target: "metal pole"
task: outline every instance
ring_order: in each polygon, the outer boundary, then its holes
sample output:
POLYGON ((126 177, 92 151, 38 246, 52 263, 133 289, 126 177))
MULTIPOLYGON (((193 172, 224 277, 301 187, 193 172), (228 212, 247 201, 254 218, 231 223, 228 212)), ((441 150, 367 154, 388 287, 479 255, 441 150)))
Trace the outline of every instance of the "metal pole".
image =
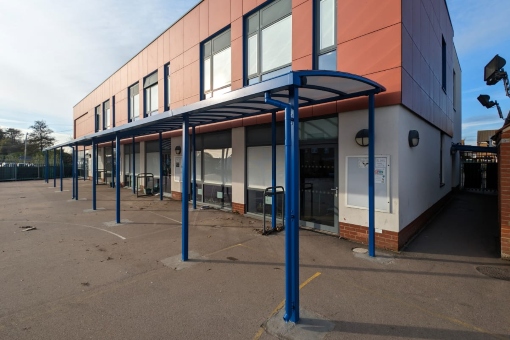
POLYGON ((86 178, 86 149, 84 145, 83 152, 83 179, 85 182, 86 178))
POLYGON ((299 105, 298 96, 298 87, 289 89, 289 101, 291 113, 291 165, 291 179, 292 195, 290 196, 291 202, 291 223, 290 227, 291 239, 291 261, 292 271, 291 284, 293 313, 290 316, 289 321, 296 323, 299 321, 299 264, 299 220, 300 216, 299 209, 299 184, 300 180, 299 161, 299 120, 298 109, 299 105))
POLYGON ((45 183, 48 183, 48 151, 45 151, 44 158, 44 177, 45 183))
POLYGON ((54 156, 53 159, 53 171, 54 187, 56 187, 56 148, 52 150, 54 151, 53 155, 54 156))
POLYGON ((72 159, 72 164, 71 162, 72 168, 72 187, 72 199, 76 198, 75 197, 75 191, 74 174, 74 159, 75 155, 74 153, 74 149, 75 148, 71 147, 72 153, 71 151, 72 159))
POLYGON ((96 157, 97 155, 97 151, 96 144, 94 140, 92 140, 92 161, 93 159, 92 166, 92 209, 96 211, 96 192, 97 172, 97 161, 96 157))
POLYGON ((188 170, 190 149, 189 148, 189 119, 187 114, 183 114, 182 143, 183 145, 182 150, 183 158, 181 167, 182 189, 182 261, 188 261, 188 218, 189 213, 188 202, 189 174, 188 170))
MULTIPOLYGON (((272 195, 272 208, 271 212, 272 216, 272 230, 275 231, 276 229, 276 214, 277 208, 276 185, 276 111, 273 111, 272 114, 272 195)), ((263 204, 265 208, 265 196, 263 204)))
MULTIPOLYGON (((120 171, 119 167, 120 161, 120 154, 119 150, 120 142, 120 137, 117 133, 115 143, 116 150, 115 159, 116 168, 115 166, 115 180, 116 204, 116 223, 120 223, 121 222, 120 203, 120 184, 119 186, 120 180, 120 171)), ((113 162, 113 144, 112 146, 112 164, 113 162)), ((112 179, 113 177, 113 171, 112 173, 112 179)))
POLYGON ((135 171, 135 136, 132 136, 132 191, 134 195, 135 193, 135 182, 136 178, 135 171))
POLYGON ((61 146, 60 151, 60 190, 62 193, 63 189, 63 151, 61 146))
POLYGON ((196 192, 197 188, 196 183, 196 137, 195 126, 193 126, 192 129, 192 161, 193 165, 192 182, 193 182, 192 187, 192 193, 193 209, 196 209, 196 192))
POLYGON ((292 293, 292 274, 291 255, 292 227, 291 212, 292 198, 294 191, 291 175, 292 167, 292 160, 291 155, 292 151, 291 132, 291 110, 288 106, 285 110, 285 187, 287 199, 285 201, 285 222, 286 226, 285 235, 285 264, 286 262, 285 271, 285 311, 284 320, 288 322, 293 314, 292 293))
POLYGON ((114 162, 113 151, 114 147, 114 143, 112 140, 111 145, 111 179, 112 187, 115 187, 116 184, 113 178, 115 169, 114 166, 115 163, 114 162))
POLYGON ((159 132, 159 171, 160 175, 159 186, 159 193, 160 199, 162 202, 163 198, 163 176, 164 178, 163 171, 163 162, 162 143, 162 132, 159 132))
POLYGON ((28 132, 27 132, 25 137, 24 148, 24 165, 26 165, 26 161, 27 149, 27 142, 28 132))
POLYGON ((368 232, 369 244, 369 257, 375 257, 375 198, 374 194, 375 182, 375 173, 374 175, 375 167, 375 128, 374 109, 375 105, 374 100, 374 94, 370 94, 369 97, 369 180, 368 184, 369 188, 369 228, 368 232))
POLYGON ((74 182, 76 187, 75 192, 75 199, 78 200, 78 160, 78 146, 76 145, 74 149, 74 155, 75 153, 74 162, 74 166, 75 172, 74 174, 75 180, 74 182))

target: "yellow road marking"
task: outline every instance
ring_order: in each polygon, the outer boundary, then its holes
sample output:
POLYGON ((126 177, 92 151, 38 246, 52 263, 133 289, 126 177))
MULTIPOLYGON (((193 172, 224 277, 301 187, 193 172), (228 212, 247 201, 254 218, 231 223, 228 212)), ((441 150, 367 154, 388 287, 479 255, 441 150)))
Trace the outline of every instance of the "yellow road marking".
MULTIPOLYGON (((307 285, 313 280, 322 274, 320 272, 316 272, 316 273, 306 280, 299 286, 299 290, 300 290, 307 285)), ((282 300, 278 305, 271 313, 268 318, 270 318, 275 315, 278 311, 284 307, 285 301, 286 300, 282 300)), ((253 340, 257 340, 262 336, 264 332, 264 327, 263 329, 262 325, 255 335, 253 339, 253 340)))

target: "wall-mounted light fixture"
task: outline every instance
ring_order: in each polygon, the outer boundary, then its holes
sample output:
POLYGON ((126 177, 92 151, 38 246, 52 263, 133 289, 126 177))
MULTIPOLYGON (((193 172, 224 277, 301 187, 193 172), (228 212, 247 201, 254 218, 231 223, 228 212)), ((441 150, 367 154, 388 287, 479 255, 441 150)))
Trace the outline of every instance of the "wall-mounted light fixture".
POLYGON ((363 129, 359 131, 358 131, 355 137, 355 140, 358 145, 365 147, 369 145, 369 130, 367 129, 363 129))
POLYGON ((175 147, 175 152, 177 155, 181 154, 181 145, 180 147, 179 145, 175 147))
POLYGON ((416 147, 419 143, 419 132, 416 130, 410 130, 409 133, 408 138, 409 146, 412 147, 416 147))

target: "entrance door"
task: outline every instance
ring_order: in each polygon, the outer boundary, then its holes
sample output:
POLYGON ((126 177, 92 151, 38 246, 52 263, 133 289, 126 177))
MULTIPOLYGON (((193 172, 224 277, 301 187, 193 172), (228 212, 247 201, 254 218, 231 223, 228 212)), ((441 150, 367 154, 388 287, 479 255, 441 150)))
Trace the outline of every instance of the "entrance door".
POLYGON ((338 234, 338 195, 337 146, 333 144, 331 145, 302 145, 300 149, 300 214, 301 224, 309 227, 338 234))
POLYGON ((163 186, 163 190, 164 194, 171 196, 171 154, 169 153, 163 153, 163 182, 162 180, 163 186))

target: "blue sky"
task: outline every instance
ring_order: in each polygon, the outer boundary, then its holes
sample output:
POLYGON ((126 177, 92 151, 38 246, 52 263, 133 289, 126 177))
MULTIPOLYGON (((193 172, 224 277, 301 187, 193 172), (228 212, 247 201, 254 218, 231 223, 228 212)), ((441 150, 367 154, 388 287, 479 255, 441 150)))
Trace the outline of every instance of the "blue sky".
MULTIPOLYGON (((199 0, 51 0, 0 1, 0 77, 0 126, 27 129, 34 121, 44 119, 57 134, 59 141, 66 141, 72 135, 72 108, 81 99, 196 4, 199 0)), ((510 109, 510 98, 505 97, 502 82, 489 88, 483 81, 483 67, 496 53, 507 59, 510 64, 510 5, 508 0, 447 0, 455 32, 454 38, 462 68, 462 80, 463 136, 467 143, 475 144, 477 130, 501 128, 502 124, 495 109, 484 109, 475 98, 481 93, 488 94, 500 103, 505 116, 510 109)))
POLYGON ((478 102, 477 98, 479 94, 488 94, 494 100, 498 100, 505 118, 510 108, 510 98, 506 97, 502 80, 494 86, 487 86, 483 80, 484 66, 497 54, 506 59, 508 63, 505 69, 510 71, 510 2, 506 0, 447 0, 448 6, 454 29, 454 41, 460 61, 462 72, 462 111, 463 117, 462 121, 463 129, 462 134, 467 144, 476 144, 476 131, 482 130, 498 129, 502 127, 503 121, 499 118, 496 107, 487 109, 478 102))

